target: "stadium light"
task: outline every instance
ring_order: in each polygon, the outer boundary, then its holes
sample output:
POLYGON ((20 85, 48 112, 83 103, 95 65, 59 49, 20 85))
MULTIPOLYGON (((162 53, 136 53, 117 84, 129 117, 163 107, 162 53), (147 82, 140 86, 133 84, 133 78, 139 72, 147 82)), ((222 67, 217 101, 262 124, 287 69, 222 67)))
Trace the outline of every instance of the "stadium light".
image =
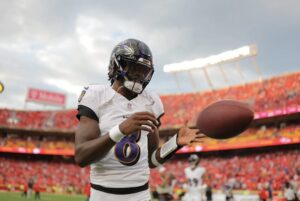
POLYGON ((205 68, 211 66, 223 64, 227 62, 231 62, 233 61, 242 59, 247 57, 254 56, 257 54, 257 49, 256 45, 251 45, 249 46, 244 46, 240 48, 233 50, 227 51, 217 55, 213 55, 206 58, 202 58, 189 61, 185 61, 183 62, 164 65, 163 70, 164 68, 164 72, 168 73, 172 73, 176 72, 193 70, 198 69, 205 68))

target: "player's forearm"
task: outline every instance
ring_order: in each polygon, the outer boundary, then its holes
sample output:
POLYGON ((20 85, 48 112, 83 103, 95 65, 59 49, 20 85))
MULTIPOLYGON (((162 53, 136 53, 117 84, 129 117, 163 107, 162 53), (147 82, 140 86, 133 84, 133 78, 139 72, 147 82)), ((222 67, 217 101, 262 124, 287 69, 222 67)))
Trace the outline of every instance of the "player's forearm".
POLYGON ((75 160, 78 165, 82 167, 86 166, 97 160, 102 159, 109 151, 115 144, 115 142, 111 140, 111 139, 108 134, 107 135, 103 135, 100 137, 92 140, 77 144, 75 148, 75 160))
POLYGON ((150 168, 154 168, 160 165, 161 165, 171 158, 176 152, 178 150, 182 147, 177 144, 177 139, 176 141, 177 135, 174 135, 174 136, 160 147, 155 150, 151 155, 150 162, 151 160, 151 162, 150 168))
POLYGON ((157 129, 152 133, 148 134, 148 155, 149 167, 151 168, 155 168, 156 166, 152 163, 151 158, 151 157, 153 153, 153 152, 157 150, 159 146, 159 136, 158 129, 157 129))
POLYGON ((154 155, 151 155, 151 159, 150 168, 156 168, 158 166, 163 164, 164 163, 173 156, 173 154, 169 156, 171 157, 164 158, 160 157, 160 149, 162 148, 159 148, 154 151, 156 152, 151 153, 154 155), (156 158, 156 161, 159 163, 154 162, 155 160, 156 158), (154 158, 155 156, 155 159, 154 158))

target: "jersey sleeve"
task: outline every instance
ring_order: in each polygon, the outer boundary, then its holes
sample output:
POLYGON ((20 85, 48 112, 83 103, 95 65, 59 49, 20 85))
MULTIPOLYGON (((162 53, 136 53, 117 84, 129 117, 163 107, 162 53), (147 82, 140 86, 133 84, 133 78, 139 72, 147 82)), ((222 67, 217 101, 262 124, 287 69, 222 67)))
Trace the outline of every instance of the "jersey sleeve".
POLYGON ((184 169, 185 177, 188 178, 189 176, 189 169, 187 168, 184 169))
POLYGON ((199 172, 200 176, 203 176, 205 174, 206 170, 204 167, 201 167, 199 170, 200 174, 199 172))
POLYGON ((161 124, 161 120, 160 119, 164 114, 164 109, 163 104, 158 94, 157 94, 153 92, 151 92, 150 95, 153 102, 152 108, 152 112, 154 113, 157 120, 158 120, 159 124, 158 126, 162 125, 161 124))
POLYGON ((91 85, 89 86, 84 87, 78 100, 78 112, 76 116, 79 119, 79 121, 81 116, 85 116, 93 119, 99 122, 99 112, 97 108, 98 108, 100 101, 100 94, 101 96, 99 89, 96 89, 96 87, 91 85))
POLYGON ((165 115, 164 114, 164 109, 163 104, 158 94, 157 94, 153 92, 152 91, 151 96, 154 102, 152 108, 152 110, 158 120, 161 116, 165 115))

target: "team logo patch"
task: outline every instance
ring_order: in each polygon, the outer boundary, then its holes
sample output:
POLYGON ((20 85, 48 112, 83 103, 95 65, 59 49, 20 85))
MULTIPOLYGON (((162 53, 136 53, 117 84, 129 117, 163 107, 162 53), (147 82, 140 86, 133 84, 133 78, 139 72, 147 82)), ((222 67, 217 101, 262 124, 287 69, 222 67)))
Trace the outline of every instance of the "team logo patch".
POLYGON ((116 54, 119 55, 124 55, 131 58, 132 57, 134 56, 134 50, 133 48, 123 44, 121 44, 120 46, 119 44, 117 51, 116 49, 116 54))

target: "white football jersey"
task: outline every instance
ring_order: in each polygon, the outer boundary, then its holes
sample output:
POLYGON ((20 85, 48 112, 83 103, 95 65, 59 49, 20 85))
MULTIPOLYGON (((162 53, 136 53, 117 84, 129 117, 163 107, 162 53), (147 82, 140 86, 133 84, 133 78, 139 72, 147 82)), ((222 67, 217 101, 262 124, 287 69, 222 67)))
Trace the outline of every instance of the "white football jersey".
POLYGON ((202 185, 202 177, 206 171, 204 167, 197 167, 194 169, 190 168, 192 167, 189 167, 185 168, 185 173, 187 181, 188 179, 187 190, 190 192, 200 192, 202 185))
MULTIPOLYGON (((118 188, 122 188, 135 187, 143 185, 148 181, 150 172, 148 164, 148 144, 147 131, 140 131, 125 137, 112 148, 105 157, 91 165, 90 179, 91 183, 100 185, 105 187, 118 188)), ((159 96, 157 94, 145 90, 135 98, 130 101, 109 86, 99 85, 90 85, 85 87, 83 92, 79 99, 79 107, 84 106, 90 108, 95 114, 99 120, 99 124, 101 135, 107 134, 111 128, 121 123, 134 113, 138 112, 147 111, 153 113, 158 118, 164 113, 163 106, 159 96)))

